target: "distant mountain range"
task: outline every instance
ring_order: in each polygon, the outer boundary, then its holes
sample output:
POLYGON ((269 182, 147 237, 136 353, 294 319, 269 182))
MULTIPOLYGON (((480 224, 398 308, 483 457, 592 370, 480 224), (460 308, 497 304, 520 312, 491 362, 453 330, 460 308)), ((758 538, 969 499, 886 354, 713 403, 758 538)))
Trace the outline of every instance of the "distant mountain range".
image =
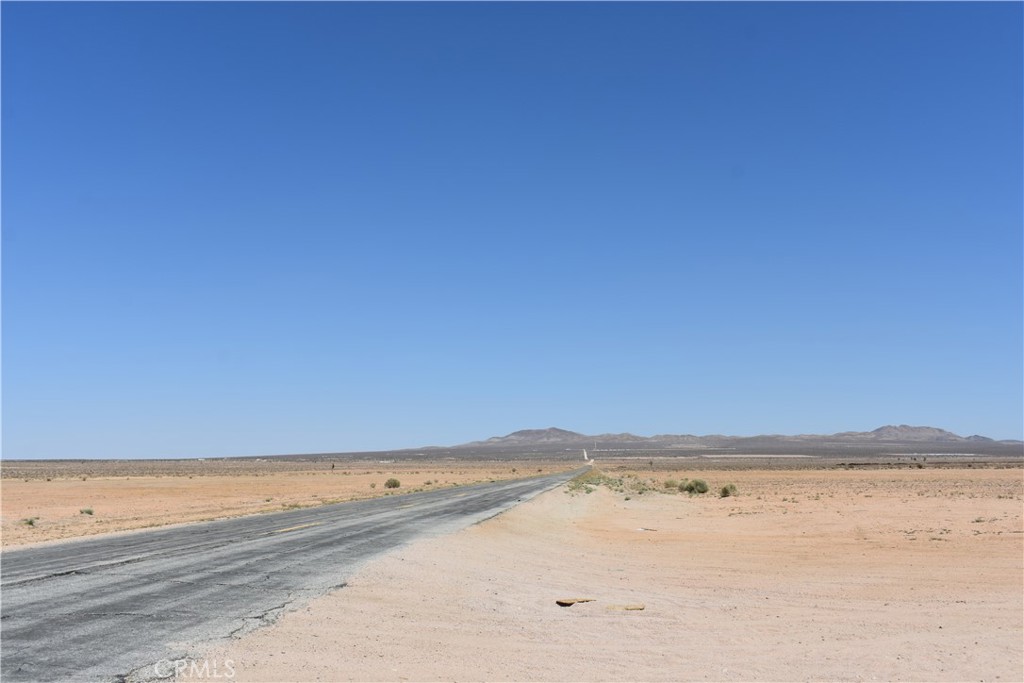
POLYGON ((618 450, 723 449, 744 451, 763 450, 767 452, 796 451, 823 448, 830 450, 851 447, 887 448, 891 446, 901 451, 921 447, 940 447, 944 452, 958 446, 983 449, 987 446, 1009 446, 1024 445, 1021 441, 999 441, 980 435, 962 436, 936 427, 900 425, 886 425, 869 432, 844 432, 827 435, 767 435, 749 436, 666 434, 647 437, 626 433, 587 435, 554 427, 543 429, 529 429, 453 447, 455 449, 552 451, 573 448, 588 448, 618 450))
POLYGON ((751 436, 665 434, 646 437, 629 433, 588 435, 560 428, 530 429, 454 446, 426 446, 385 451, 301 454, 273 456, 288 459, 326 459, 340 456, 395 460, 420 460, 425 458, 463 460, 483 459, 510 460, 527 458, 582 460, 580 451, 584 449, 598 458, 707 458, 721 466, 726 462, 739 463, 744 455, 761 457, 801 455, 816 458, 835 458, 837 463, 855 462, 861 458, 869 459, 911 456, 941 456, 946 459, 968 458, 970 463, 982 462, 1015 463, 1024 460, 1024 442, 1017 440, 996 440, 979 435, 961 436, 940 428, 902 425, 887 425, 868 432, 843 432, 827 435, 782 435, 774 434, 751 436))

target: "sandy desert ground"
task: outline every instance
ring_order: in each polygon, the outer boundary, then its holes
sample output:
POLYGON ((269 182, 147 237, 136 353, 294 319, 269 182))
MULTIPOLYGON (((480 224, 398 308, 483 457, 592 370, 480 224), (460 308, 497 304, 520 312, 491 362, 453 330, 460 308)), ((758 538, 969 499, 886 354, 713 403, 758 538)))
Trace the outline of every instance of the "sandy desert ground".
POLYGON ((605 484, 554 490, 489 521, 450 536, 419 542, 370 563, 342 589, 280 618, 275 625, 197 654, 196 663, 235 674, 237 681, 419 681, 448 680, 587 681, 781 680, 1024 681, 1024 538, 1022 469, 922 469, 799 471, 645 472, 617 483, 624 473, 607 464, 605 484), (638 490, 661 486, 665 478, 706 479, 713 492, 702 496, 638 490), (727 483, 735 484, 738 495, 721 499, 714 492, 727 483), (593 601, 560 608, 559 598, 589 598, 593 601))
POLYGON ((0 495, 0 536, 4 547, 186 522, 199 521, 388 495, 384 483, 393 476, 402 484, 392 494, 568 470, 579 463, 531 461, 527 462, 411 462, 341 461, 308 462, 266 459, 254 460, 4 462, 0 495))

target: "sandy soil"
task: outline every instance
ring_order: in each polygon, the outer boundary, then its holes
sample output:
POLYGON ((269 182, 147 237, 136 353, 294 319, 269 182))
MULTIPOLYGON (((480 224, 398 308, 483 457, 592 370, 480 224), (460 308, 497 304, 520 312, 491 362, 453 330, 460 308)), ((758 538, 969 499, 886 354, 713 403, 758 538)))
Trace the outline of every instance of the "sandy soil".
MULTIPOLYGON (((281 617, 275 625, 214 648, 196 660, 210 669, 230 670, 238 681, 515 680, 519 681, 812 680, 1024 681, 1022 470, 1013 469, 757 472, 704 472, 699 475, 715 488, 734 482, 739 495, 727 498, 648 492, 615 493, 607 485, 550 492, 487 522, 446 537, 416 543, 368 564, 345 588, 281 617), (594 602, 558 607, 556 598, 594 598, 594 602)), ((651 486, 674 474, 645 472, 651 486)))
POLYGON ((570 469, 570 464, 537 462, 453 462, 385 463, 366 461, 310 462, 238 461, 182 461, 178 463, 146 461, 4 463, 0 502, 0 536, 4 547, 185 522, 192 522, 386 495, 385 482, 393 476, 402 484, 396 494, 570 469))

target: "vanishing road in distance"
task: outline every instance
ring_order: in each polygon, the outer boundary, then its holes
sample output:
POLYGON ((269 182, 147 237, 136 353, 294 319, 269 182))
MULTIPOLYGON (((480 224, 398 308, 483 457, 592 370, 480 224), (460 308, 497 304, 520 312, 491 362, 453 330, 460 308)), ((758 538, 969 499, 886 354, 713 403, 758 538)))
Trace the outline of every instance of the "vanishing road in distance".
POLYGON ((158 679, 157 661, 182 659, 206 642, 249 631, 341 585, 366 560, 420 537, 445 533, 479 522, 571 479, 585 468, 571 472, 403 495, 66 542, 32 548, 4 551, 0 557, 2 604, 0 611, 0 678, 4 681, 129 681, 158 679))

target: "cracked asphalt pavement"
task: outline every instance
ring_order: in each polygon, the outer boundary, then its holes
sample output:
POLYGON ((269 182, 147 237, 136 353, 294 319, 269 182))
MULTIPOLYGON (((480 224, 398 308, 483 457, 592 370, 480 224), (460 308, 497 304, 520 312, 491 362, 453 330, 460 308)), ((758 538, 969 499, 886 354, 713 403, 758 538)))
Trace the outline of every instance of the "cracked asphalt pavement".
POLYGON ((282 613, 302 606, 315 597, 345 585, 346 580, 366 560, 423 536, 442 534, 479 522, 571 479, 585 468, 572 472, 403 495, 64 542, 37 547, 4 551, 0 556, 0 677, 4 681, 142 681, 159 679, 158 661, 188 658, 213 641, 237 636, 271 622, 282 613))

